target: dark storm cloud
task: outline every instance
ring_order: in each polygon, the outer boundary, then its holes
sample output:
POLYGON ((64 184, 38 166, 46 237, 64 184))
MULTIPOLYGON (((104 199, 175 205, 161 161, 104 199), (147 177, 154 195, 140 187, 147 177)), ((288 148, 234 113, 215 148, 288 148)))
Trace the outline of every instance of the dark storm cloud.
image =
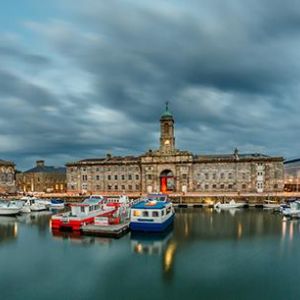
POLYGON ((107 1, 86 0, 85 5, 64 0, 65 7, 72 12, 72 18, 61 20, 54 19, 43 23, 27 22, 27 28, 35 33, 41 43, 47 43, 50 51, 42 54, 16 49, 12 51, 0 44, 0 57, 11 55, 29 66, 41 64, 41 81, 17 75, 8 68, 0 69, 0 94, 7 102, 1 113, 3 118, 14 115, 15 127, 7 130, 5 134, 13 134, 14 140, 24 144, 23 149, 15 147, 14 154, 35 158, 42 156, 60 161, 102 155, 109 151, 118 154, 136 154, 158 146, 159 117, 167 100, 176 119, 176 134, 177 146, 197 153, 230 152, 237 146, 244 152, 258 151, 289 156, 297 155, 298 142, 295 136, 300 110, 299 94, 300 58, 300 3, 289 0, 284 2, 275 0, 253 1, 132 1, 111 0, 107 1), (8 102, 11 98, 20 103, 27 103, 16 111, 8 102))

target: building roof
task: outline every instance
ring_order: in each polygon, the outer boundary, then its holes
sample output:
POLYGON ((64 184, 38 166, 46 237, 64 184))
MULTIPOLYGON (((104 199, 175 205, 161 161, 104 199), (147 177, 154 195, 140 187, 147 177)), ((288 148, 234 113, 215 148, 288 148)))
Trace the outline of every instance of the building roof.
POLYGON ((64 167, 45 166, 44 166, 37 166, 33 168, 25 171, 24 173, 62 173, 60 174, 66 173, 66 168, 64 167))
POLYGON ((274 157, 259 153, 247 153, 243 154, 223 154, 203 155, 195 155, 193 156, 194 160, 203 162, 208 161, 226 161, 235 160, 239 161, 258 160, 281 160, 282 162, 283 158, 281 157, 274 157))
POLYGON ((162 201, 153 201, 153 203, 152 203, 148 201, 142 201, 138 203, 133 205, 132 208, 135 209, 162 209, 166 206, 166 202, 162 201))
POLYGON ((15 165, 14 162, 10 161, 8 161, 0 159, 0 165, 13 165, 14 166, 15 165))

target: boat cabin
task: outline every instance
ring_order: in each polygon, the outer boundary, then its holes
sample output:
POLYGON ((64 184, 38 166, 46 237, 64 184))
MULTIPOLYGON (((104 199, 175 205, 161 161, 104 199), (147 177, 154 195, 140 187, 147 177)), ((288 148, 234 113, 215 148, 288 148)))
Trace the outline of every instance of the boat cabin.
POLYGON ((95 211, 99 210, 101 207, 99 206, 103 203, 104 199, 101 195, 101 198, 95 197, 91 198, 91 197, 86 199, 81 203, 71 204, 71 215, 75 216, 86 215, 87 215, 94 212, 95 211))
POLYGON ((155 222, 160 223, 162 222, 172 214, 172 205, 171 203, 167 203, 160 201, 141 201, 133 206, 131 209, 131 221, 136 222, 155 222))

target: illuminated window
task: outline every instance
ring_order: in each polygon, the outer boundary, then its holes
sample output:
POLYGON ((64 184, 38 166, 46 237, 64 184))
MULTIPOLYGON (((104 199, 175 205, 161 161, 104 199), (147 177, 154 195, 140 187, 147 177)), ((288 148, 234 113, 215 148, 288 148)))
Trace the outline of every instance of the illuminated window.
POLYGON ((133 214, 136 218, 137 217, 141 216, 141 212, 137 210, 134 210, 133 214))

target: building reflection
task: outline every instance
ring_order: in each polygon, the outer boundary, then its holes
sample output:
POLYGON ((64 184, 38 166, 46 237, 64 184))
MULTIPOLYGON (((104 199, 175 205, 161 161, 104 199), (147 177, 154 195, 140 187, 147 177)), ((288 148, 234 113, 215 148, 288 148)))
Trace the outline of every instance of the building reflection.
POLYGON ((16 240, 18 236, 18 225, 17 218, 13 217, 5 216, 1 216, 0 219, 0 242, 1 244, 4 243, 11 241, 16 240))

